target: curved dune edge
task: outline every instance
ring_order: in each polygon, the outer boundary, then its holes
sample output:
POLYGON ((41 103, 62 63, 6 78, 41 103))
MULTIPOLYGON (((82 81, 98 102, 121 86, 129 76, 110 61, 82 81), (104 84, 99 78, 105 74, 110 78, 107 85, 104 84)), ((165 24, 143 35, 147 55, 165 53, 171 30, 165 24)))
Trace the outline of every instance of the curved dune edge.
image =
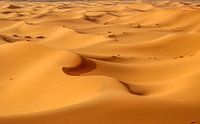
POLYGON ((78 1, 74 2, 36 2, 0 2, 0 124, 67 124, 65 123, 76 124, 84 123, 93 124, 108 124, 112 123, 119 124, 162 124, 196 124, 200 123, 199 79, 200 75, 200 23, 200 10, 199 3, 192 2, 154 1, 150 2, 112 1, 101 1, 81 2, 78 1))
POLYGON ((62 66, 65 65, 71 67, 78 65, 82 59, 77 55, 69 52, 59 51, 45 47, 40 46, 32 43, 21 42, 19 43, 2 45, 3 48, 1 49, 2 57, 6 55, 11 57, 4 58, 8 61, 1 61, 1 66, 3 75, 1 79, 1 94, 8 94, 1 96, 1 110, 0 115, 2 114, 11 113, 9 114, 46 110, 56 107, 62 106, 75 103, 82 100, 89 98, 97 94, 102 93, 106 91, 114 91, 127 92, 126 88, 116 80, 108 77, 102 76, 89 76, 77 78, 65 75, 62 71, 62 66), (28 52, 30 57, 25 57, 22 55, 28 52), (40 67, 40 63, 44 63, 44 66, 40 67), (12 103, 13 100, 15 100, 15 104, 12 103), (37 89, 37 93, 33 92, 37 89), (32 71, 32 74, 27 72, 32 71), (11 51, 8 53, 5 51, 11 51), (15 91, 15 94, 11 93, 15 91), (33 80, 28 80, 31 78, 33 80), (15 60, 15 63, 12 62, 15 60))

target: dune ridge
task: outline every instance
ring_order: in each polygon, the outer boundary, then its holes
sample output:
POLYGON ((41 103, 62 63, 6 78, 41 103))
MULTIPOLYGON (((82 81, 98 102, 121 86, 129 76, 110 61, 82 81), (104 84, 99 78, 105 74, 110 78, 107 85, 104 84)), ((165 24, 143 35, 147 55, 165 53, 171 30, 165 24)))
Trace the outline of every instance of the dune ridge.
POLYGON ((131 124, 135 123, 140 124, 196 124, 200 123, 200 92, 199 88, 200 74, 200 8, 198 2, 169 1, 150 1, 146 2, 136 1, 90 1, 46 2, 14 2, 0 1, 0 114, 0 124, 78 124, 82 123, 93 124, 108 124, 112 123, 119 124, 131 124))

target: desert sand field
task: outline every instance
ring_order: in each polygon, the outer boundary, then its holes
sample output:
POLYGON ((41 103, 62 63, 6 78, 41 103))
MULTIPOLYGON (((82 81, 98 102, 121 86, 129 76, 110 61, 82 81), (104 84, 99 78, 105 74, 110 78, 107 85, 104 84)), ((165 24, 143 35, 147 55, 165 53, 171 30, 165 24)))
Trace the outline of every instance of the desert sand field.
POLYGON ((145 2, 123 1, 88 1, 54 2, 12 2, 0 1, 0 124, 200 124, 200 4, 192 2, 175 2, 165 1, 145 2))

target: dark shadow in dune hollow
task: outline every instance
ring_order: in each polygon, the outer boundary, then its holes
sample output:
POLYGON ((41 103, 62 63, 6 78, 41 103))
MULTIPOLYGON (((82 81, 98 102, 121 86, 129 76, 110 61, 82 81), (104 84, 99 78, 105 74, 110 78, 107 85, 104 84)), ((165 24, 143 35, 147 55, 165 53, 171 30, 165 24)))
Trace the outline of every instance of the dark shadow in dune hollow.
MULTIPOLYGON (((87 58, 83 58, 82 56, 82 60, 81 64, 75 67, 70 68, 66 67, 62 67, 62 70, 65 74, 75 76, 79 76, 85 73, 87 73, 95 69, 96 67, 96 63, 93 61, 87 58)), ((147 93, 144 89, 138 86, 136 86, 132 84, 127 83, 120 81, 121 84, 124 85, 129 92, 129 93, 140 96, 145 96, 147 93)))
POLYGON ((76 67, 69 68, 67 67, 62 67, 62 71, 66 74, 68 75, 79 76, 82 74, 87 73, 95 69, 96 67, 96 63, 93 61, 89 59, 85 58, 82 57, 82 61, 81 64, 76 67))
POLYGON ((148 94, 147 91, 146 91, 142 88, 133 84, 131 84, 120 81, 120 83, 124 85, 129 92, 129 93, 140 96, 146 96, 148 94))

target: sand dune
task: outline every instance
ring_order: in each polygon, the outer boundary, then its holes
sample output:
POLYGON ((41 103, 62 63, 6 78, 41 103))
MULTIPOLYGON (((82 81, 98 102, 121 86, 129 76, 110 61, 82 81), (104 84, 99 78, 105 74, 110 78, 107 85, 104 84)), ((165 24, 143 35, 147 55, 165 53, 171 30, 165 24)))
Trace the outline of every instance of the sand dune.
POLYGON ((200 74, 200 12, 199 3, 194 2, 166 1, 154 1, 148 2, 134 1, 96 1, 86 2, 82 1, 68 2, 5 2, 1 1, 0 4, 0 115, 0 124, 78 124, 82 123, 93 124, 135 124, 196 124, 200 123, 200 92, 199 88, 200 74))

